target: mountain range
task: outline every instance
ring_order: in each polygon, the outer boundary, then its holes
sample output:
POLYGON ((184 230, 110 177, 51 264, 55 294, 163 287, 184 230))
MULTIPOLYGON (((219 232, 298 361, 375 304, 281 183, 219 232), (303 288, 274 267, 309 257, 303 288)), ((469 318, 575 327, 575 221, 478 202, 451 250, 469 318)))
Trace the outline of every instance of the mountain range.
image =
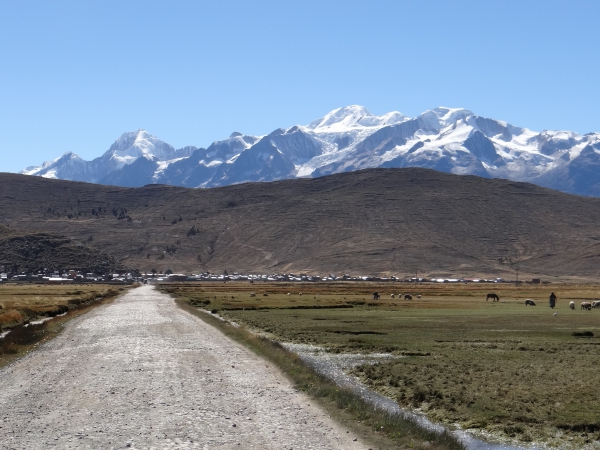
POLYGON ((258 181, 270 181, 297 178, 309 178, 370 168, 394 168, 421 167, 448 173, 528 182, 564 192, 587 196, 600 196, 600 133, 580 134, 568 131, 535 131, 511 125, 503 121, 481 117, 468 110, 439 107, 412 118, 395 111, 379 116, 371 114, 365 107, 354 105, 336 109, 305 126, 299 125, 278 129, 265 136, 244 135, 236 132, 226 139, 213 142, 208 148, 186 147, 177 149, 142 130, 124 133, 103 155, 91 161, 84 160, 72 152, 36 167, 29 167, 20 173, 58 179, 130 187, 158 184, 203 188, 258 181))

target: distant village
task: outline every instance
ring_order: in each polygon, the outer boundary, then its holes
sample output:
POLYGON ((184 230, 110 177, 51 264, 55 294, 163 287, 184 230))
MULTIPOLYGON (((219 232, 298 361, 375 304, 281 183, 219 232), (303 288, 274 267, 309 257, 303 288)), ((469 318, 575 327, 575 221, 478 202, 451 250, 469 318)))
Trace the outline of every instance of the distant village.
POLYGON ((23 282, 53 284, 86 283, 104 283, 108 282, 123 283, 130 283, 141 280, 139 274, 135 273, 111 273, 107 274, 85 273, 77 270, 55 271, 44 270, 36 273, 0 273, 0 282, 23 282))
MULTIPOLYGON (((184 281, 225 282, 231 281, 262 282, 381 282, 422 283, 515 283, 515 281, 502 278, 440 278, 408 277, 352 276, 348 274, 340 275, 330 274, 321 276, 291 273, 287 274, 251 274, 229 273, 217 274, 207 272, 189 275, 168 271, 164 273, 150 272, 152 273, 128 272, 99 274, 95 273, 85 273, 77 270, 55 271, 42 270, 36 273, 0 273, 0 282, 22 282, 52 284, 95 283, 128 283, 140 282, 144 283, 153 282, 180 282, 184 281)), ((524 283, 537 284, 541 283, 541 279, 532 279, 527 281, 520 281, 516 283, 524 283)))

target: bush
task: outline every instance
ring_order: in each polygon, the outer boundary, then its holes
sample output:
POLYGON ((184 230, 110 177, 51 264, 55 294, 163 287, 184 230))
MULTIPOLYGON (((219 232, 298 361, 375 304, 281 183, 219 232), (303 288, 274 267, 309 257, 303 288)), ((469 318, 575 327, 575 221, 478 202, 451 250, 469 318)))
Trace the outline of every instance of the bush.
POLYGON ((581 332, 574 332, 573 331, 572 336, 579 337, 593 337, 594 335, 594 333, 590 331, 583 331, 581 332))

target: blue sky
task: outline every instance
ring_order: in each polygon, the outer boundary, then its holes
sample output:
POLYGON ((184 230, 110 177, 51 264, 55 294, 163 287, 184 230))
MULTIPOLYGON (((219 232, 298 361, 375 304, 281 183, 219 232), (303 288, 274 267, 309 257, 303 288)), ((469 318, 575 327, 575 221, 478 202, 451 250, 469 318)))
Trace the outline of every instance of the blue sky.
POLYGON ((89 160, 103 153, 122 132, 143 128, 176 147, 188 145, 205 146, 236 131, 251 134, 265 134, 277 128, 307 123, 337 107, 359 103, 378 115, 395 109, 412 117, 436 106, 464 107, 476 113, 535 130, 566 129, 581 132, 600 131, 600 34, 597 29, 600 1, 437 1, 352 1, 160 1, 0 0, 0 171, 16 171, 72 151, 89 160))

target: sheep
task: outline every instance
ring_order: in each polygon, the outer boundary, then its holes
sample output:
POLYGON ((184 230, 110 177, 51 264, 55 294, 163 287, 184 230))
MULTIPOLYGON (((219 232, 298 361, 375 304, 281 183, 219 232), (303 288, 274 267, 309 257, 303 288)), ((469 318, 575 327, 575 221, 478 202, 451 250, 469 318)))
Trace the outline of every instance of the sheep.
POLYGON ((395 295, 393 294, 391 294, 391 298, 395 298, 395 295))
POLYGON ((251 292, 250 295, 251 297, 255 297, 256 296, 255 292, 251 292))
POLYGON ((422 296, 421 295, 417 295, 417 297, 419 300, 422 296))
POLYGON ((582 302, 581 304, 581 308, 582 310, 585 309, 589 311, 591 310, 592 306, 592 304, 588 302, 582 302))
POLYGON ((404 297, 404 299, 408 300, 412 300, 412 295, 408 294, 405 294, 404 297))
POLYGON ((592 308, 600 308, 600 301, 593 301, 592 304, 592 308))
POLYGON ((535 304, 534 300, 530 299, 526 299, 525 301, 525 305, 528 306, 536 306, 536 302, 535 304))
POLYGON ((574 301, 570 301, 569 306, 569 307, 571 310, 575 310, 575 303, 574 301))

